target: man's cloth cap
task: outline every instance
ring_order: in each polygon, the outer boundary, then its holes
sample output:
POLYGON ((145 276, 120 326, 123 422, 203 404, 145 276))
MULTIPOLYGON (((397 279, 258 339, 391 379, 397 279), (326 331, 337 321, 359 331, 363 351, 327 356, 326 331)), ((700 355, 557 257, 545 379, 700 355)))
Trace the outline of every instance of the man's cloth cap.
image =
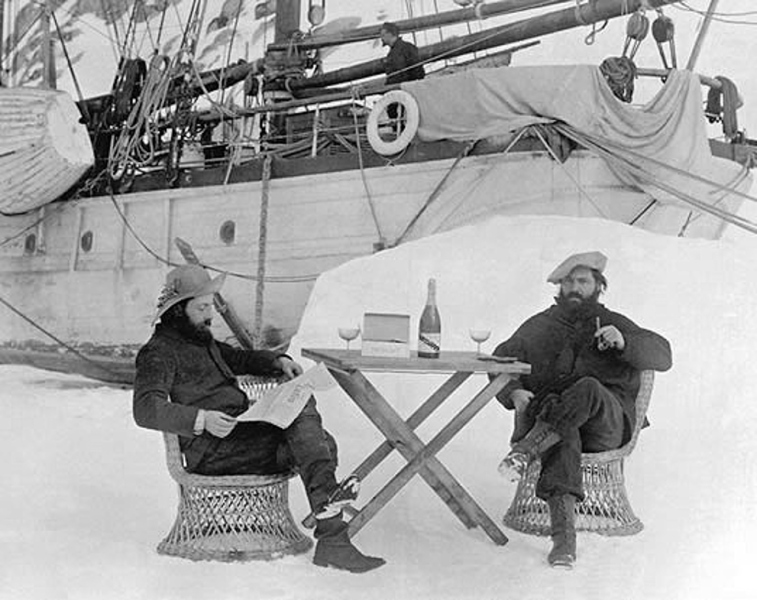
POLYGON ((165 283, 157 303, 157 312, 153 320, 153 324, 171 307, 184 300, 210 294, 215 294, 220 290, 227 274, 223 273, 212 279, 204 269, 198 265, 189 264, 176 267, 167 274, 165 283))
POLYGON ((550 283, 558 284, 566 277, 567 277, 574 268, 581 266, 596 270, 602 273, 606 266, 608 258, 600 252, 596 251, 580 253, 572 255, 566 259, 557 267, 553 271, 546 280, 550 283))
POLYGON ((400 29, 395 23, 391 22, 386 22, 381 25, 381 30, 387 31, 387 32, 396 37, 400 35, 400 29))

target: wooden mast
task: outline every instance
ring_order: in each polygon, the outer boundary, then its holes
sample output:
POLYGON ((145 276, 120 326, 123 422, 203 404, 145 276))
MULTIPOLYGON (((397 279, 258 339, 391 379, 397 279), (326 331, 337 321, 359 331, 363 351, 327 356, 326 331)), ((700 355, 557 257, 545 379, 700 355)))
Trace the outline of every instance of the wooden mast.
MULTIPOLYGON (((603 2, 594 2, 533 17, 459 38, 453 38, 418 49, 420 62, 427 62, 457 56, 517 42, 585 25, 589 25, 632 13, 639 9, 642 5, 650 10, 681 1, 679 0, 603 0, 603 2)), ((302 89, 335 85, 381 74, 385 71, 383 58, 366 62, 306 79, 292 79, 288 85, 293 91, 302 89)))
POLYGON ((695 65, 701 50, 702 45, 707 33, 719 1, 720 0, 711 0, 705 17, 686 66, 686 70, 693 71, 695 65))
POLYGON ((4 76, 4 71, 3 67, 4 61, 4 48, 5 38, 4 34, 5 30, 5 0, 0 0, 0 86, 9 85, 9 82, 6 83, 4 76))
POLYGON ((288 44, 293 34, 299 31, 300 24, 301 4, 301 0, 280 0, 276 1, 275 32, 274 43, 282 45, 282 49, 286 50, 288 44))
POLYGON ((50 30, 50 21, 51 9, 50 0, 47 0, 41 10, 42 44, 40 50, 42 54, 42 80, 41 87, 49 89, 57 89, 53 51, 53 45, 50 30))

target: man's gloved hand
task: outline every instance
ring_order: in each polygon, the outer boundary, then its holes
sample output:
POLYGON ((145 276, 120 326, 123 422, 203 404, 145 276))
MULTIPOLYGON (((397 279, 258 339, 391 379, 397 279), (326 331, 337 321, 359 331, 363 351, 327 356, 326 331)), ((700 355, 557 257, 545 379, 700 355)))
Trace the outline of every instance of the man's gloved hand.
POLYGON ((603 351, 609 348, 613 348, 622 351, 625 347, 625 341, 621 332, 613 325, 607 325, 599 328, 595 333, 595 338, 597 338, 597 346, 600 351, 603 351))
POLYGON ((523 389, 516 389, 510 394, 510 398, 517 412, 520 412, 526 409, 529 403, 534 396, 533 392, 523 389))
POLYGON ((236 425, 237 421, 235 417, 230 416, 222 412, 213 410, 207 410, 205 413, 205 430, 219 438, 224 438, 229 435, 236 425))
POLYGON ((303 369, 301 365, 286 356, 281 356, 276 359, 275 366, 282 371, 287 379, 291 379, 303 373, 303 369))

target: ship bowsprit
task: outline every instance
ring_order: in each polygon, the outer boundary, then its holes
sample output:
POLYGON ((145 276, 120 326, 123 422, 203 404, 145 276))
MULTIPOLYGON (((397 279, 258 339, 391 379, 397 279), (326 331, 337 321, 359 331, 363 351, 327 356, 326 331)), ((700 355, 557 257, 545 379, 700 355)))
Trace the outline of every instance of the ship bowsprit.
POLYGON ((58 198, 70 189, 94 163, 94 155, 86 127, 81 121, 81 114, 69 95, 64 92, 46 89, 22 88, 0 88, 0 211, 6 214, 21 213, 44 205, 58 198))

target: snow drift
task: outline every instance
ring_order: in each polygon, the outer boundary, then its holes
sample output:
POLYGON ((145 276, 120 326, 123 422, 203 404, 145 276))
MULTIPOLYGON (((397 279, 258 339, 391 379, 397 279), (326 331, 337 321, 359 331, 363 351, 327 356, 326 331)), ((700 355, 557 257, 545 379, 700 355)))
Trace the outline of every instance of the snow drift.
MULTIPOLYGON (((415 478, 355 539, 363 550, 386 557, 388 565, 364 577, 316 568, 307 554, 273 562, 232 565, 192 562, 158 556, 153 548, 172 525, 177 493, 166 471, 160 435, 136 427, 131 420, 130 391, 102 387, 84 379, 14 367, 2 367, 0 448, 8 458, 0 524, 4 551, 0 569, 0 598, 153 598, 410 599, 555 598, 578 599, 741 599, 754 596, 750 560, 757 527, 752 507, 757 503, 755 468, 757 406, 752 400, 752 349, 757 342, 757 322, 752 293, 757 268, 749 255, 750 243, 714 242, 664 237, 602 220, 527 217, 503 218, 425 239, 345 265, 319 278, 291 352, 296 356, 302 347, 341 347, 336 328, 360 321, 364 311, 407 312, 417 325, 428 277, 437 277, 444 349, 475 349, 467 333, 472 326, 492 329, 487 351, 532 313, 549 305, 554 289, 544 280, 555 265, 572 252, 596 249, 608 255, 606 305, 667 336, 674 350, 674 368, 657 376, 649 414, 651 423, 625 466, 631 504, 646 526, 641 534, 621 539, 579 533, 577 567, 569 574, 547 568, 548 540, 505 530, 511 543, 497 548, 481 530, 466 530, 421 479, 415 478)), ((495 473, 511 430, 511 415, 492 402, 440 454, 441 460, 498 523, 515 490, 495 473)), ((340 442, 340 475, 344 475, 381 441, 380 435, 338 389, 318 397, 324 421, 340 442)), ((421 393, 435 385, 434 376, 370 376, 405 415, 414 409, 421 393)), ((363 484, 367 499, 404 463, 395 455, 363 484)), ((293 513, 300 519, 306 512, 305 496, 297 480, 291 485, 293 513)), ((426 440, 440 425, 445 413, 423 425, 418 433, 426 440)), ((457 409, 466 398, 457 395, 446 411, 457 409)))

